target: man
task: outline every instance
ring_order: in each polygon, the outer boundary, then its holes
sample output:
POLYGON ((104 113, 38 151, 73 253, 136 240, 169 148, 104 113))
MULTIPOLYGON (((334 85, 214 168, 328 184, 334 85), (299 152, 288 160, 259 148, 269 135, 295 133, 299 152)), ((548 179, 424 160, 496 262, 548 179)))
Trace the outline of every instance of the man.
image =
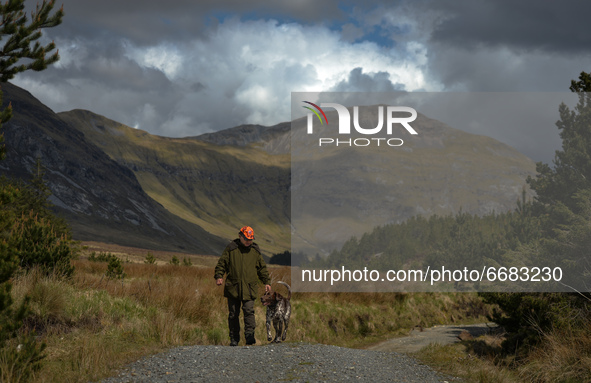
POLYGON ((244 316, 244 330, 246 345, 252 345, 256 344, 255 335, 255 327, 254 302, 257 298, 259 280, 264 284, 267 291, 271 290, 269 274, 258 245, 254 241, 254 232, 251 227, 247 226, 240 229, 238 238, 230 242, 223 252, 215 268, 214 277, 218 286, 224 284, 223 275, 227 274, 224 290, 224 295, 228 300, 228 323, 231 346, 237 346, 240 339, 240 326, 239 319, 241 305, 244 316))

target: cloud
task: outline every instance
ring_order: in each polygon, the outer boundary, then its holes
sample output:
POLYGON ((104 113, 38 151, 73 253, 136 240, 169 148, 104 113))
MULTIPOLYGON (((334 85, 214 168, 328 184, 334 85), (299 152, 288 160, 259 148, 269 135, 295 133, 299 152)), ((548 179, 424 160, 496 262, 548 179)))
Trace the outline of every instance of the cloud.
POLYGON ((491 0, 401 0, 394 2, 374 1, 360 2, 331 0, 319 3, 308 0, 281 2, 265 0, 225 0, 125 1, 64 0, 65 15, 63 25, 44 31, 46 38, 55 40, 63 59, 42 73, 20 73, 14 82, 24 87, 56 111, 84 108, 153 133, 168 136, 196 135, 248 123, 270 125, 290 119, 290 92, 406 90, 411 91, 564 91, 582 70, 589 71, 591 52, 586 18, 591 4, 573 0, 554 2, 491 0))
POLYGON ((532 0, 523 0, 518 2, 507 0, 472 0, 468 1, 443 0, 431 2, 432 8, 450 16, 438 24, 433 32, 434 42, 474 49, 507 47, 512 50, 529 52, 534 51, 556 52, 574 54, 591 46, 591 36, 588 29, 588 15, 591 11, 591 3, 577 0, 566 0, 559 2, 548 2, 532 0))
POLYGON ((237 0, 175 0, 171 1, 151 0, 134 1, 104 0, 98 2, 94 0, 63 0, 65 15, 63 24, 51 32, 54 37, 66 37, 77 36, 83 38, 121 38, 140 46, 152 46, 164 42, 184 42, 199 38, 215 27, 218 22, 223 22, 224 18, 242 14, 246 18, 267 19, 271 18, 290 21, 298 20, 304 23, 322 21, 329 18, 345 18, 337 0, 331 0, 320 2, 309 0, 288 1, 258 0, 241 1, 237 0))
POLYGON ((431 44, 428 72, 446 86, 446 90, 455 91, 562 91, 567 90, 571 79, 576 79, 582 70, 590 70, 582 63, 591 61, 591 53, 576 56, 556 55, 550 55, 545 52, 537 51, 526 53, 503 47, 475 50, 452 46, 431 44))
POLYGON ((591 3, 569 0, 562 2, 536 2, 528 0, 518 2, 485 0, 467 1, 442 0, 431 3, 430 13, 423 17, 420 13, 415 13, 417 20, 431 21, 431 27, 424 28, 423 41, 428 47, 429 57, 427 71, 429 75, 442 83, 445 90, 481 91, 567 91, 571 79, 576 78, 581 71, 589 70, 587 63, 591 58, 591 38, 585 30, 585 16, 591 9, 591 3))
POLYGON ((128 40, 105 39, 89 40, 78 37, 72 40, 60 39, 57 43, 65 47, 60 64, 42 73, 23 76, 14 83, 26 86, 53 109, 62 110, 67 105, 88 109, 131 126, 135 126, 153 133, 170 136, 196 135, 248 123, 269 125, 289 120, 291 91, 382 89, 419 89, 426 86, 424 75, 419 67, 424 61, 424 52, 411 44, 408 49, 392 50, 367 41, 352 44, 342 40, 339 32, 321 25, 308 27, 298 23, 285 24, 274 20, 243 21, 234 17, 225 21, 199 38, 174 44, 164 42, 151 46, 137 45, 128 40), (61 95, 56 99, 46 92, 48 82, 54 86, 52 93, 61 95))
POLYGON ((363 29, 351 23, 344 24, 341 30, 341 38, 345 41, 352 43, 361 38, 365 35, 363 29))
POLYGON ((379 72, 372 74, 364 74, 362 68, 359 67, 352 70, 349 75, 349 78, 340 82, 330 90, 336 92, 386 92, 405 91, 405 85, 400 83, 393 84, 390 78, 390 74, 386 72, 379 72))

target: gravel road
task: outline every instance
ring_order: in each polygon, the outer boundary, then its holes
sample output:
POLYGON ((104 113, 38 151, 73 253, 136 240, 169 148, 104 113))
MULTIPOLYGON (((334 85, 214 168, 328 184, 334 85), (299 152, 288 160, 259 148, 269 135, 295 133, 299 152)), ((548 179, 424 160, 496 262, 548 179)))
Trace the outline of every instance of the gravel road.
POLYGON ((393 352, 353 349, 318 344, 296 343, 283 343, 258 346, 232 347, 226 346, 196 346, 175 348, 167 352, 144 358, 129 365, 116 376, 102 381, 106 383, 139 382, 152 382, 156 383, 173 382, 258 382, 262 383, 283 381, 292 382, 400 382, 417 383, 450 382, 454 379, 440 374, 409 356, 393 352))
POLYGON ((455 343, 460 341, 459 336, 461 333, 465 333, 474 338, 487 334, 495 333, 498 328, 496 324, 492 323, 480 323, 482 324, 464 325, 441 325, 423 329, 414 328, 408 336, 390 339, 371 346, 367 347, 368 350, 385 351, 391 351, 405 353, 410 353, 417 352, 432 343, 437 343, 441 345, 445 345, 455 343))

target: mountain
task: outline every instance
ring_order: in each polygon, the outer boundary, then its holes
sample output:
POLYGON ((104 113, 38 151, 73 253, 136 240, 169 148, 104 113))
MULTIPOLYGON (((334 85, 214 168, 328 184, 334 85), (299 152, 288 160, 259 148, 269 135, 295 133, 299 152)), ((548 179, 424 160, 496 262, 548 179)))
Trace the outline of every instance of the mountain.
POLYGON ((270 154, 290 154, 290 137, 291 123, 284 122, 270 127, 266 127, 261 125, 244 125, 212 133, 208 133, 193 137, 202 141, 209 142, 218 145, 245 146, 252 144, 256 145, 270 154))
MULTIPOLYGON (((55 114, 26 91, 6 83, 2 87, 5 103, 12 102, 15 117, 4 127, 8 156, 0 165, 1 172, 28 180, 38 156, 46 167, 53 202, 71 224, 76 239, 103 241, 139 247, 190 251, 208 254, 219 254, 227 240, 235 238, 239 226, 254 226, 258 242, 266 255, 294 248, 323 253, 338 247, 352 235, 359 237, 376 226, 403 221, 415 215, 449 214, 461 211, 477 214, 512 210, 524 187, 527 175, 535 174, 535 163, 516 150, 491 138, 466 133, 420 114, 413 126, 420 134, 412 137, 404 136, 405 144, 397 148, 383 146, 363 151, 303 144, 307 138, 304 119, 272 126, 247 125, 194 137, 176 138, 156 136, 82 109, 55 114)), ((375 116, 360 116, 362 126, 376 126, 375 116)), ((336 115, 327 113, 329 121, 337 121, 336 115)), ((335 129, 329 124, 324 129, 335 129)))
POLYGON ((101 241, 146 248, 213 254, 223 247, 225 240, 171 213, 145 193, 132 171, 108 157, 99 147, 87 140, 85 136, 24 90, 6 82, 2 87, 4 108, 10 102, 13 109, 13 118, 3 126, 7 155, 0 163, 0 174, 26 180, 30 179, 38 157, 46 168, 46 176, 52 195, 51 200, 56 207, 56 211, 70 223, 75 239, 101 241))
MULTIPOLYGON (((292 251, 325 254, 340 247, 350 236, 360 237, 377 226, 402 222, 413 216, 422 216, 455 214, 460 211, 480 215, 514 209, 524 189, 531 195, 525 181, 528 175, 535 175, 535 162, 513 148, 489 137, 466 133, 419 113, 412 126, 419 134, 411 135, 400 126, 391 137, 401 137, 399 142, 396 138, 391 147, 383 141, 379 147, 374 140, 372 145, 360 147, 330 144, 320 147, 318 137, 334 137, 339 119, 336 112, 327 112, 327 118, 331 123, 315 127, 315 136, 307 134, 306 119, 295 120, 292 125, 292 251)), ((359 125, 365 127, 378 127, 378 117, 373 106, 360 109, 359 125)), ((359 139, 362 146, 368 144, 368 136, 351 134, 351 139, 359 139)))
MULTIPOLYGON (((195 138, 170 138, 153 135, 141 130, 132 128, 88 111, 76 110, 59 114, 60 118, 81 132, 87 140, 95 144, 113 160, 132 171, 146 193, 173 214, 197 225, 218 236, 229 239, 235 238, 240 227, 247 225, 255 227, 257 241, 267 255, 284 251, 290 247, 290 236, 289 219, 290 198, 289 154, 273 155, 261 149, 260 137, 266 137, 271 140, 277 133, 262 133, 255 136, 258 143, 246 142, 240 133, 241 128, 206 137, 209 142, 195 138)), ((284 124, 279 129, 286 130, 284 124)))

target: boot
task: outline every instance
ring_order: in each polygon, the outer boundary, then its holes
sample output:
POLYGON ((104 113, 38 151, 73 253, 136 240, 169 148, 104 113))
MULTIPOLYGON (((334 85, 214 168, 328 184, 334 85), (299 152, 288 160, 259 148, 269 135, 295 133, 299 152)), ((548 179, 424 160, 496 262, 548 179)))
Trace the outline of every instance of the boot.
POLYGON ((245 335, 246 341, 246 345, 254 345, 256 344, 256 340, 254 334, 247 334, 249 335, 245 335))

